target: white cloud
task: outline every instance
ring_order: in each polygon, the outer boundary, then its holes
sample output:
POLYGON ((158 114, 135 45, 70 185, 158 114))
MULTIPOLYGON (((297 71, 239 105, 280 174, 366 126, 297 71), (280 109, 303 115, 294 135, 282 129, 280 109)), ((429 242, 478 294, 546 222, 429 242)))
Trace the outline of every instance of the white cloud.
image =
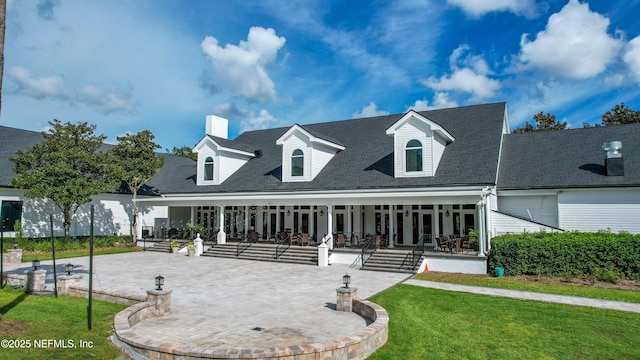
POLYGON ((119 111, 128 112, 132 112, 136 109, 138 102, 132 98, 131 92, 122 90, 113 85, 88 85, 77 90, 79 100, 88 104, 95 105, 100 112, 109 113, 119 111))
POLYGON ((389 114, 389 112, 381 110, 378 109, 376 104, 374 103, 376 102, 370 102, 367 106, 363 107, 361 111, 357 112, 354 112, 352 115, 353 118, 360 118, 371 117, 387 115, 389 114))
POLYGON ((223 103, 214 107, 214 113, 215 113, 228 118, 233 121, 238 119, 240 122, 240 132, 270 128, 274 124, 278 122, 278 119, 271 115, 267 110, 263 109, 260 110, 257 116, 251 110, 239 108, 234 104, 230 103, 223 103))
POLYGON ((493 97, 500 88, 500 82, 487 76, 492 73, 483 57, 476 55, 472 55, 462 56, 471 49, 466 45, 461 45, 453 51, 450 57, 450 66, 453 73, 440 77, 439 79, 433 76, 425 80, 419 80, 420 83, 435 90, 444 91, 460 91, 470 93, 474 99, 484 99, 493 97))
POLYGON ((406 111, 412 109, 416 111, 423 111, 436 109, 449 108, 458 106, 456 101, 450 99, 448 93, 444 92, 437 92, 433 98, 432 105, 429 105, 428 99, 416 100, 414 104, 408 107, 407 107, 406 111))
POLYGON ((473 17, 479 17, 489 12, 500 11, 508 11, 531 18, 538 16, 538 9, 534 0, 447 0, 447 4, 460 7, 464 12, 473 17))
POLYGON ((246 41, 240 41, 239 46, 228 44, 223 47, 218 45, 218 40, 211 36, 205 37, 201 44, 202 51, 210 58, 214 73, 224 86, 228 87, 237 94, 250 101, 256 101, 260 102, 276 98, 275 85, 266 70, 267 66, 275 61, 278 52, 283 46, 286 40, 284 37, 278 37, 274 29, 267 29, 260 27, 251 27, 246 41))
POLYGON ((571 0, 559 12, 550 16, 545 30, 538 33, 533 41, 528 40, 528 34, 522 35, 521 44, 520 61, 529 67, 541 69, 559 78, 576 79, 587 79, 602 73, 615 58, 622 45, 621 41, 610 36, 606 31, 610 23, 609 19, 598 13, 590 11, 588 4, 582 4, 575 0, 571 0))
POLYGON ((75 90, 67 86, 63 77, 57 74, 37 77, 33 76, 29 70, 21 66, 9 68, 8 75, 17 84, 16 93, 37 99, 43 99, 47 98, 68 101, 72 103, 83 103, 97 107, 98 110, 104 113, 109 113, 118 111, 129 112, 133 112, 137 106, 137 102, 132 97, 130 91, 124 91, 113 85, 90 85, 79 88, 75 90))
POLYGON ((21 66, 17 66, 9 69, 8 73, 9 77, 13 79, 17 86, 16 93, 32 97, 38 99, 50 98, 65 99, 69 99, 72 94, 71 90, 66 86, 64 78, 60 75, 55 74, 46 76, 34 77, 29 70, 21 66))
POLYGON ((640 83, 640 36, 637 36, 626 44, 623 59, 628 66, 632 73, 635 77, 637 82, 640 83))

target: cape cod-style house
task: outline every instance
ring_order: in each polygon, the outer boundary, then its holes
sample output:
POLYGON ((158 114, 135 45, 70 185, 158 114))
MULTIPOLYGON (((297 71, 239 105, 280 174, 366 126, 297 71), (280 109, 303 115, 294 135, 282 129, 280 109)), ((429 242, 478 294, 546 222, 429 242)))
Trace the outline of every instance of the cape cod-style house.
MULTIPOLYGON (((602 230, 640 232, 640 125, 631 125, 546 132, 511 134, 506 103, 487 104, 338 121, 294 125, 287 127, 244 132, 232 140, 227 138, 228 120, 212 115, 206 117, 206 133, 193 149, 198 161, 166 155, 165 165, 147 185, 153 191, 137 200, 146 210, 141 216, 139 235, 153 233, 159 237, 167 237, 166 231, 183 229, 188 222, 202 224, 217 244, 252 233, 265 242, 284 232, 306 234, 317 244, 324 240, 333 246, 337 235, 343 235, 350 244, 360 243, 369 235, 380 235, 389 249, 423 244, 437 250, 439 237, 462 236, 475 228, 479 240, 473 250, 474 257, 483 259, 490 249, 492 237, 509 232, 538 231, 602 230)), ((38 210, 30 209, 35 200, 26 200, 20 191, 7 186, 13 175, 8 158, 17 150, 37 141, 39 134, 0 126, 0 136, 3 140, 0 173, 0 199, 14 207, 20 202, 22 219, 28 235, 42 235, 44 226, 38 210)), ((127 232, 129 223, 125 210, 130 197, 120 194, 107 194, 93 201, 102 204, 105 232, 127 232)))

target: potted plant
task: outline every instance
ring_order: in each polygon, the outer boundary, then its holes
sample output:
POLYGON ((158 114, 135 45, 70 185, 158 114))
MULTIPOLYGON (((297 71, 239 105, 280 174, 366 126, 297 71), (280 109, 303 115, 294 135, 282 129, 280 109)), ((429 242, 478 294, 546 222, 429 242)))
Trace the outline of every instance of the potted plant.
POLYGON ((172 253, 178 253, 178 251, 180 247, 180 243, 174 240, 171 240, 170 242, 170 246, 172 250, 172 253))
POLYGON ((188 242, 186 246, 188 252, 188 256, 194 256, 195 252, 195 246, 194 242, 188 242))
POLYGON ((478 231, 472 228, 468 230, 469 242, 471 248, 475 250, 477 250, 478 240, 479 235, 478 231))

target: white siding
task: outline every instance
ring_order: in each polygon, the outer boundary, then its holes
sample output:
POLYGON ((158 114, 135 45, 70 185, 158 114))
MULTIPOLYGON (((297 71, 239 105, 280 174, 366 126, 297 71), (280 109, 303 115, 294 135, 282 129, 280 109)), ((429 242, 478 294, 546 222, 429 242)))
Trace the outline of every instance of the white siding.
POLYGON ((217 182, 217 184, 221 184, 226 180, 245 164, 248 162, 249 158, 243 155, 231 153, 220 151, 219 153, 220 155, 216 158, 214 173, 215 171, 214 178, 217 182))
POLYGON ((522 195, 520 196, 500 196, 498 199, 498 208, 500 212, 511 214, 529 219, 535 222, 562 228, 562 226, 558 226, 558 199, 556 195, 522 195))
POLYGON ((198 152, 197 167, 197 185, 206 185, 219 184, 218 178, 219 170, 218 172, 219 164, 217 154, 215 150, 211 148, 211 144, 207 143, 206 145, 201 148, 198 152), (214 162, 213 176, 213 180, 205 181, 204 178, 204 166, 205 160, 209 157, 213 158, 214 162))
POLYGON ((444 151, 446 147, 446 141, 442 138, 438 136, 439 137, 434 137, 434 141, 432 142, 433 148, 432 174, 435 175, 440 161, 443 155, 444 151))
POLYGON ((629 189, 618 189, 614 190, 606 189, 574 190, 569 190, 561 192, 558 199, 559 205, 560 227, 566 230, 595 231, 608 229, 615 232, 623 230, 633 233, 640 233, 640 189, 636 188, 629 189))
POLYGON ((312 163, 312 170, 311 179, 315 178, 325 166, 326 166, 336 153, 336 150, 320 145, 315 145, 312 151, 311 161, 312 163))
POLYGON ((492 235, 495 236, 510 233, 537 232, 544 231, 551 232, 559 230, 538 224, 496 212, 491 212, 491 219, 492 223, 491 228, 492 235))
MULTIPOLYGON (((70 236, 86 236, 90 234, 90 206, 95 205, 94 220, 94 235, 131 235, 131 221, 132 195, 102 194, 94 197, 93 201, 80 207, 73 216, 70 231, 70 236)), ((12 196, 0 195, 1 200, 16 200, 23 201, 22 226, 26 237, 47 237, 51 236, 50 215, 54 217, 54 236, 64 236, 62 211, 51 201, 46 199, 33 199, 24 196, 22 191, 11 190, 12 196)), ((139 217, 141 225, 152 225, 156 217, 166 217, 167 207, 162 206, 156 207, 139 207, 139 217)))
POLYGON ((396 132, 394 136, 394 167, 395 177, 406 177, 429 176, 433 176, 433 147, 432 143, 433 139, 433 134, 428 124, 414 118, 408 121, 400 128, 396 132), (405 162, 406 146, 408 142, 414 139, 420 141, 422 145, 423 165, 423 172, 406 172, 405 162))
POLYGON ((301 134, 299 131, 287 139, 282 149, 282 176, 283 182, 311 181, 311 149, 309 143, 309 139, 301 134), (291 176, 291 157, 294 150, 301 149, 304 154, 304 176, 291 176))

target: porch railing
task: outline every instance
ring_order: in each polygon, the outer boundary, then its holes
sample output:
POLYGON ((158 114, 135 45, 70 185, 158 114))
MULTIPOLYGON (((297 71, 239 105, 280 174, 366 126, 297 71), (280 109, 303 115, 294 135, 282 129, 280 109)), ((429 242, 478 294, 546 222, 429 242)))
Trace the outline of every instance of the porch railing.
POLYGON ((422 235, 419 240, 415 247, 409 252, 402 263, 401 268, 406 268, 411 270, 415 270, 423 256, 425 251, 425 241, 431 243, 430 235, 422 235))
POLYGON ((375 253, 377 249, 376 242, 374 238, 371 238, 366 240, 361 251, 361 265, 364 266, 371 256, 375 253))
POLYGON ((252 243, 250 242, 240 242, 237 244, 236 253, 236 257, 238 257, 245 251, 250 247, 251 247, 252 243))

